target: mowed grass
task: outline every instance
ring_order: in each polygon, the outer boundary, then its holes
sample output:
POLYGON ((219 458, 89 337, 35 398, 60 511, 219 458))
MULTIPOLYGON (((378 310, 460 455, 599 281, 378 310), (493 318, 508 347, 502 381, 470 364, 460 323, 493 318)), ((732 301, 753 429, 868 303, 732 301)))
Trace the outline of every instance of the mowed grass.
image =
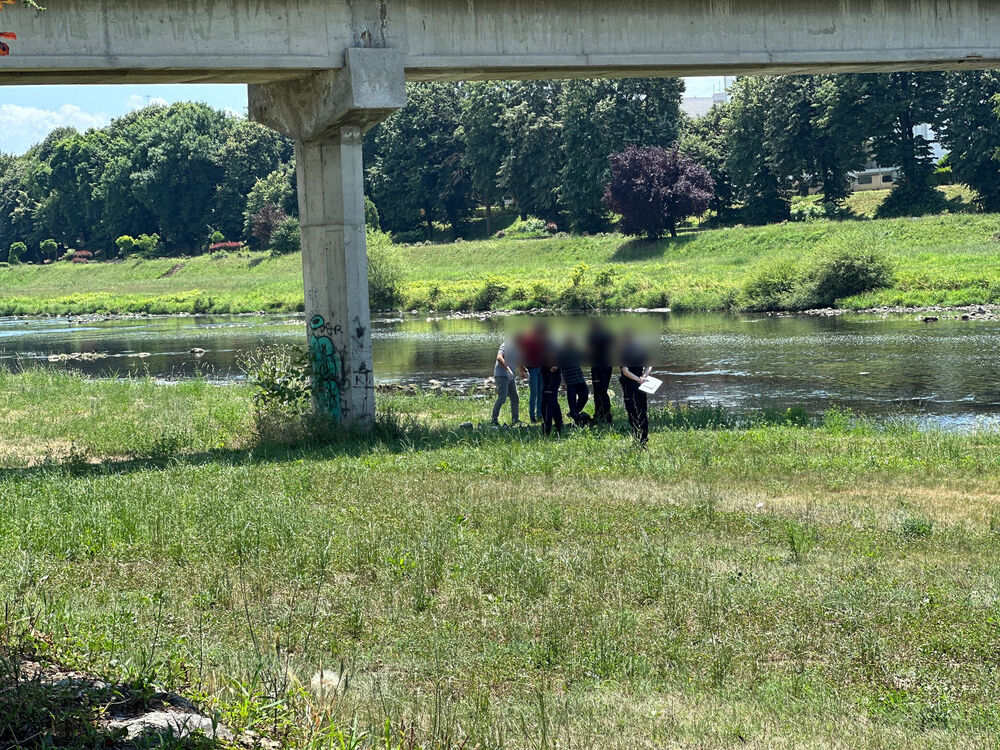
MULTIPOLYGON (((856 308, 884 305, 962 305, 1000 302, 1000 215, 963 213, 908 219, 833 222, 827 220, 762 227, 739 227, 683 233, 678 238, 649 243, 612 234, 588 237, 562 236, 529 240, 503 239, 398 247, 394 250, 400 271, 400 307, 447 310, 549 307, 590 308, 671 307, 676 310, 722 310, 739 306, 742 286, 761 269, 787 260, 800 261, 832 249, 874 242, 897 262, 896 282, 889 288, 839 301, 840 306, 856 308)), ((222 313, 299 311, 304 307, 299 254, 275 258, 254 253, 184 259, 131 260, 83 265, 18 266, 0 269, 0 314, 131 313, 222 313)))
POLYGON ((0 639, 108 677, 181 690, 237 729, 254 728, 295 747, 463 748, 810 747, 885 748, 992 746, 1000 730, 1000 565, 998 561, 1000 434, 921 432, 902 424, 877 426, 838 412, 805 427, 770 418, 741 429, 691 429, 713 421, 712 413, 658 413, 648 453, 620 432, 577 432, 549 441, 530 431, 461 429, 462 421, 482 419, 485 403, 442 396, 381 397, 382 423, 374 433, 288 446, 262 444, 253 432, 248 388, 83 380, 64 373, 0 375, 0 394, 8 417, 0 440, 0 639))

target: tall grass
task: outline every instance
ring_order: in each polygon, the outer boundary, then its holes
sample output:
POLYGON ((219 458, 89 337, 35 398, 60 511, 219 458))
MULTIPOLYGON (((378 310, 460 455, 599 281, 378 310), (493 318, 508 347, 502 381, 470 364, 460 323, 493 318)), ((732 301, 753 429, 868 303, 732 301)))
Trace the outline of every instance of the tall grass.
POLYGON ((380 397, 383 419, 375 433, 280 445, 262 444, 252 425, 251 389, 194 383, 172 388, 143 381, 90 381, 59 373, 0 375, 5 427, 0 439, 0 631, 30 632, 41 657, 117 679, 180 690, 236 729, 252 728, 297 747, 891 747, 981 747, 1000 731, 994 666, 997 589, 995 511, 1000 465, 1000 434, 922 432, 903 424, 881 426, 839 411, 817 420, 794 414, 755 416, 676 408, 656 414, 649 451, 636 447, 623 429, 577 431, 549 440, 533 432, 462 429, 485 408, 479 402, 432 395, 380 397), (55 455, 54 443, 75 445, 76 454, 55 455))

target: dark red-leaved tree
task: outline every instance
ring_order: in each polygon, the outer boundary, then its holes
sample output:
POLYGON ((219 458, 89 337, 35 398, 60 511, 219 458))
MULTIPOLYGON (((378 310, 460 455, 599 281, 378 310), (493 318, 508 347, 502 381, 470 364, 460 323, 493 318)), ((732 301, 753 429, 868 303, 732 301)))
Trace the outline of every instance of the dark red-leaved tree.
POLYGON ((621 153, 612 154, 609 158, 611 177, 604 199, 607 207, 621 215, 620 230, 627 235, 645 235, 652 239, 660 238, 667 231, 675 237, 677 223, 688 217, 701 215, 706 211, 714 193, 714 183, 707 170, 675 146, 669 149, 658 147, 640 148, 629 146, 621 153))

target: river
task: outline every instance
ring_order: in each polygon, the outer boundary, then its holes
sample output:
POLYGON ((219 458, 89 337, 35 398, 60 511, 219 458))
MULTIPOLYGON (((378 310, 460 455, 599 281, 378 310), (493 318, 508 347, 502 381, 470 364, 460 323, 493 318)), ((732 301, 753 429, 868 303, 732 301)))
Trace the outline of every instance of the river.
MULTIPOLYGON (((911 317, 840 316, 836 317, 699 314, 645 314, 660 329, 662 346, 656 374, 665 380, 663 395, 673 401, 721 405, 743 409, 802 405, 815 414, 835 404, 877 417, 906 417, 950 429, 1000 425, 1000 321, 943 320, 928 324, 911 317)), ((263 345, 296 346, 304 340, 304 319, 296 316, 206 316, 110 319, 88 318, 0 318, 0 364, 11 369, 39 366, 76 369, 93 376, 147 375, 168 380, 197 375, 222 380, 240 377, 239 354, 263 345)), ((469 385, 489 376, 504 319, 429 319, 423 314, 373 320, 375 370, 380 381, 426 383, 433 378, 453 385, 469 385)))

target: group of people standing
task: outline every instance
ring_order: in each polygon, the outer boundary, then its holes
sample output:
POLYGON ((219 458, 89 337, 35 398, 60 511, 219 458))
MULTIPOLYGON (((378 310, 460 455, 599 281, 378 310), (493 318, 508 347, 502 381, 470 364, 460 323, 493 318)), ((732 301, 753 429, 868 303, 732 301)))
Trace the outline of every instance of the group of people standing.
POLYGON ((648 443, 648 395, 639 387, 650 377, 651 367, 648 354, 629 331, 617 337, 597 319, 591 323, 582 347, 574 335, 568 334, 556 342, 543 322, 502 343, 497 354, 494 372, 497 395, 492 412, 492 424, 498 427, 502 407, 509 399, 513 426, 520 424, 520 401, 517 385, 518 374, 526 377, 529 389, 529 416, 532 423, 541 422, 543 434, 561 433, 564 425, 559 393, 565 389, 569 417, 577 426, 584 427, 592 424, 611 425, 613 420, 609 389, 617 366, 626 410, 633 435, 643 444, 648 443), (585 412, 593 386, 594 410, 592 415, 585 412), (586 366, 590 371, 590 387, 584 372, 586 366))

